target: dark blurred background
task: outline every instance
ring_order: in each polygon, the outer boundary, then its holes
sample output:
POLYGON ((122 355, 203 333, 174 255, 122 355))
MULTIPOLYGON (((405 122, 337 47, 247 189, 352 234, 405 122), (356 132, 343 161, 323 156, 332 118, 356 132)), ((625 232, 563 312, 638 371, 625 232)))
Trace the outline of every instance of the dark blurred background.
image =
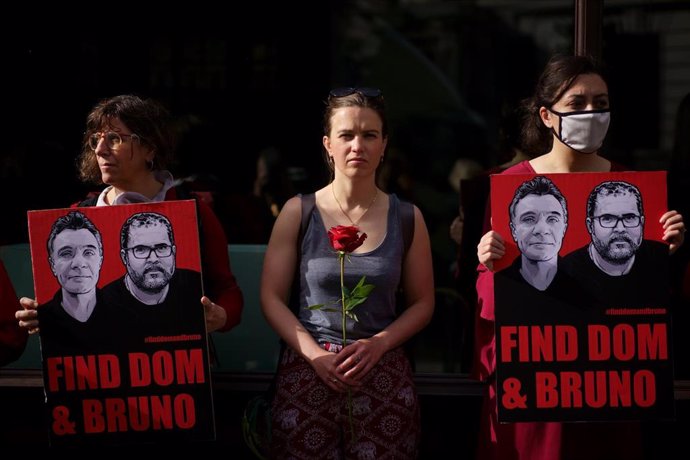
MULTIPOLYGON (((466 323, 473 307, 470 299, 457 299, 457 244, 449 237, 449 226, 458 212, 459 178, 510 160, 510 110, 531 93, 537 76, 552 52, 573 53, 575 1, 501 0, 378 0, 295 2, 256 0, 213 7, 193 2, 178 10, 119 4, 92 7, 80 13, 23 5, 24 12, 5 18, 0 43, 3 80, 4 141, 0 150, 0 196, 6 197, 0 244, 27 242, 26 210, 69 206, 90 190, 77 180, 75 164, 88 111, 100 99, 127 92, 157 99, 167 106, 176 118, 181 142, 173 173, 210 192, 231 243, 265 243, 269 231, 244 231, 257 217, 243 208, 254 186, 258 153, 270 147, 280 153, 293 191, 311 191, 327 182, 321 149, 323 102, 331 86, 373 86, 383 89, 391 120, 389 150, 381 179, 383 187, 415 202, 424 213, 431 235, 440 316, 446 308, 452 321, 440 322, 426 340, 446 340, 452 347, 469 340, 466 331, 446 324, 466 323)), ((673 156, 677 114, 681 100, 690 90, 690 1, 605 0, 603 8, 602 53, 610 72, 612 123, 604 154, 635 169, 668 169, 673 156)), ((466 370, 460 355, 442 357, 444 371, 466 370)), ((672 205, 687 208, 687 193, 674 193, 672 205)), ((468 289, 474 284, 470 276, 464 276, 468 289)))
MULTIPOLYGON (((475 442, 481 390, 462 376, 471 367, 475 247, 480 234, 485 195, 464 188, 477 213, 465 219, 464 254, 449 234, 449 227, 458 213, 460 180, 511 160, 518 132, 511 112, 522 98, 530 96, 537 76, 552 52, 573 53, 575 0, 340 0, 307 2, 255 0, 214 6, 192 1, 181 7, 94 3, 78 13, 65 6, 13 5, 13 15, 5 13, 0 23, 3 122, 0 147, 0 196, 4 198, 0 245, 27 242, 26 210, 65 207, 81 199, 92 188, 78 182, 75 166, 88 110, 101 99, 128 92, 160 100, 175 116, 181 143, 172 173, 208 193, 232 243, 266 243, 272 216, 254 212, 258 155, 277 150, 292 193, 315 190, 328 180, 321 156, 322 113, 329 88, 341 86, 374 86, 383 90, 389 110, 391 133, 380 185, 414 202, 422 210, 431 234, 437 296, 434 320, 411 344, 418 378, 437 372, 457 381, 420 385, 424 410, 423 459, 447 456, 448 445, 470 458, 475 442)), ((612 121, 603 154, 636 170, 671 170, 670 206, 690 216, 690 4, 686 0, 603 0, 602 57, 609 68, 612 121)), ((15 415, 0 427, 6 444, 45 446, 45 432, 37 433, 42 391, 39 387, 0 392, 3 407, 15 415)), ((220 443, 229 447, 237 458, 250 458, 238 431, 243 405, 252 394, 229 385, 235 377, 215 376, 220 443)), ((647 426, 646 458, 674 458, 683 449, 688 417, 687 380, 678 402, 677 423, 661 422, 647 426)), ((686 299, 674 311, 676 380, 690 379, 690 309, 686 299)), ((686 244, 680 262, 690 259, 690 245, 686 244)), ((682 264, 673 273, 682 277, 682 264)))

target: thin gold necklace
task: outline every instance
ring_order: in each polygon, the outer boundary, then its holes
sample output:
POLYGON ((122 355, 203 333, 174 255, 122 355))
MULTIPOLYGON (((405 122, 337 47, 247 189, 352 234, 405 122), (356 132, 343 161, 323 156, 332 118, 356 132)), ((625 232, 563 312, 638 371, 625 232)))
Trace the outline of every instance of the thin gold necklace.
POLYGON ((346 211, 345 211, 337 197, 334 190, 333 183, 331 181, 331 188, 333 196, 340 209, 343 214, 350 222, 353 226, 357 226, 361 220, 375 202, 378 194, 378 190, 376 187, 374 197, 364 211, 356 221, 353 221, 346 211))

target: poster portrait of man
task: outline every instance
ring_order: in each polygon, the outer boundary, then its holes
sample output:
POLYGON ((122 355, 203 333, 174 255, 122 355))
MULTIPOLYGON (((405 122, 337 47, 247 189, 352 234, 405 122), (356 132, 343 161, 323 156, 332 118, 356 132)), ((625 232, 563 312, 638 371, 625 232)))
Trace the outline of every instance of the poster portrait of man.
POLYGON ((588 196, 586 210, 586 229, 592 240, 582 247, 571 252, 564 259, 564 269, 578 280, 581 285, 590 293, 595 307, 603 308, 617 304, 633 307, 652 307, 669 304, 668 292, 649 287, 666 285, 668 278, 667 264, 663 263, 668 251, 667 247, 664 243, 650 239, 644 239, 645 215, 642 196, 638 187, 630 183, 622 181, 605 181, 595 187, 588 196))
POLYGON ((205 326, 204 316, 198 314, 200 299, 198 291, 190 290, 187 286, 199 286, 201 282, 201 273, 197 271, 176 267, 176 247, 173 227, 169 219, 162 214, 150 212, 135 213, 123 224, 120 234, 120 258, 127 271, 124 275, 106 286, 103 291, 106 302, 131 317, 131 336, 137 341, 146 336, 156 335, 160 336, 203 331, 205 326))
POLYGON ((517 189, 509 207, 510 221, 510 233, 520 251, 520 255, 507 270, 511 270, 515 275, 519 274, 523 280, 539 291, 547 290, 558 273, 558 255, 566 232, 568 215, 566 200, 560 191, 551 180, 543 176, 538 176, 522 183, 517 189))
POLYGON ((498 418, 500 422, 671 419, 674 412, 672 354, 667 268, 669 255, 659 218, 666 210, 665 176, 661 172, 500 175, 491 177, 492 228, 500 234, 506 235, 506 255, 495 263, 494 279, 498 418))
POLYGON ((97 446, 215 439, 208 346, 204 310, 200 300, 203 294, 196 203, 190 200, 115 206, 30 211, 28 215, 34 286, 37 301, 46 408, 51 446, 97 446))
POLYGON ((103 260, 103 246, 101 234, 89 218, 79 211, 72 211, 54 220, 47 241, 47 259, 52 273, 60 285, 52 299, 43 304, 39 312, 39 321, 41 325, 41 342, 46 353, 67 354, 82 351, 88 347, 94 350, 106 350, 113 347, 112 334, 115 316, 109 314, 108 309, 102 300, 101 289, 97 287, 103 260))

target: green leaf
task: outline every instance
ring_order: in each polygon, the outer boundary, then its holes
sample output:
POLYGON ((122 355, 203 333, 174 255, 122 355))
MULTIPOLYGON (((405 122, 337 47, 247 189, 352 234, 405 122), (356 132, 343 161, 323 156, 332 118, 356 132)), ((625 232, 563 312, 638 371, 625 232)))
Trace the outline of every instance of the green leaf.
POLYGON ((324 308, 326 304, 316 304, 318 305, 314 305, 306 307, 308 310, 318 310, 328 312, 335 312, 339 313, 341 312, 341 308, 324 308))
POLYGON ((365 284, 367 285, 360 286, 356 286, 351 295, 354 297, 367 297, 371 292, 374 288, 375 286, 371 284, 365 284))
POLYGON ((366 298, 362 298, 356 297, 357 298, 352 298, 347 300, 345 310, 349 312, 350 311, 361 304, 365 301, 366 301, 366 298))
POLYGON ((353 293, 361 293, 358 295, 368 295, 375 286, 372 284, 364 284, 365 282, 366 277, 362 275, 362 277, 357 284, 353 289, 353 293))
POLYGON ((359 281, 353 290, 346 292, 345 306, 345 310, 349 311, 353 309, 364 302, 368 297, 371 292, 375 286, 371 284, 364 284, 366 278, 364 275, 359 281))

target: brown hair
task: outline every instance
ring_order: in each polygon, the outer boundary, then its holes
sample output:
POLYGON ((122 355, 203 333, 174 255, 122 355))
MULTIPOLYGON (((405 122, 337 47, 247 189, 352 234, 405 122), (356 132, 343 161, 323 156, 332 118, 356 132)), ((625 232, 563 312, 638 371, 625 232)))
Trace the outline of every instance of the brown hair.
POLYGON ((526 153, 533 157, 546 153, 551 149, 553 140, 551 130, 543 124, 539 112, 540 107, 551 108, 565 93, 579 76, 585 74, 597 74, 606 82, 603 70, 599 63, 590 56, 555 55, 547 63, 538 80, 533 96, 522 101, 523 117, 522 136, 523 140, 522 145, 526 153))
MULTIPOLYGON (((384 99, 382 95, 375 96, 366 96, 354 88, 351 94, 344 96, 335 96, 329 95, 326 105, 323 121, 324 136, 330 136, 331 128, 331 120, 335 110, 345 107, 353 107, 368 108, 374 110, 379 116, 382 122, 382 136, 384 139, 388 137, 388 125, 384 99)), ((329 160, 328 154, 324 149, 324 159, 329 169, 333 172, 333 165, 329 160)))
POLYGON ((118 119, 139 137, 139 142, 153 149, 155 153, 152 169, 164 169, 173 161, 175 146, 175 137, 171 127, 170 114, 162 105, 152 99, 145 99, 132 95, 119 95, 99 102, 87 116, 86 127, 82 144, 82 150, 77 162, 80 180, 101 184, 101 176, 94 150, 89 145, 88 140, 90 135, 110 126, 113 119, 118 119))

